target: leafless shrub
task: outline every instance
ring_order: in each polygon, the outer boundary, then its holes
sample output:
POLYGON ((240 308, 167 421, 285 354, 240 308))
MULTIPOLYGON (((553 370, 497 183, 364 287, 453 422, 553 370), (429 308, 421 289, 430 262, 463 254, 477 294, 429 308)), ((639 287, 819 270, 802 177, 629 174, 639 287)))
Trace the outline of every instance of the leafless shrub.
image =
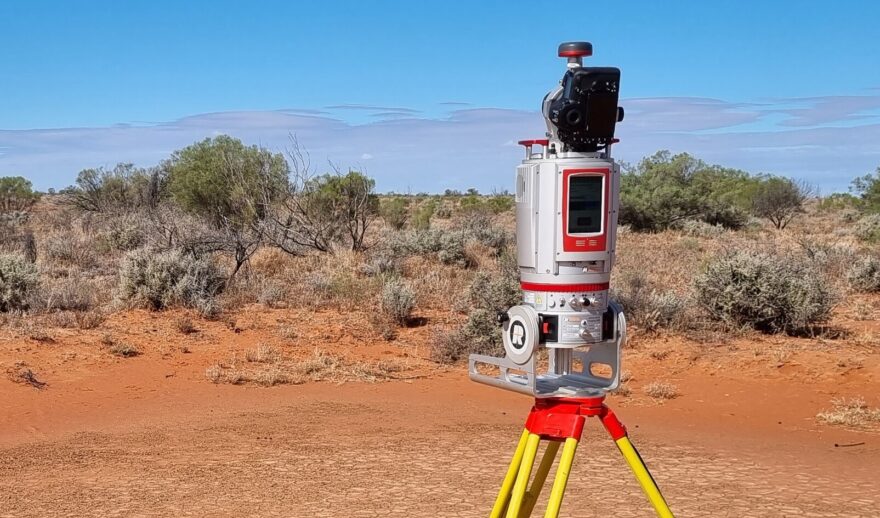
POLYGON ((332 174, 316 175, 309 156, 299 145, 295 137, 291 136, 290 145, 287 152, 291 175, 288 182, 282 185, 267 178, 259 184, 260 194, 258 204, 272 209, 267 212, 264 227, 268 240, 283 250, 294 255, 301 255, 306 249, 329 253, 339 246, 355 251, 361 251, 369 247, 365 241, 367 232, 378 216, 378 199, 374 192, 375 182, 364 174, 350 170, 345 174, 336 166, 331 163, 332 174))
POLYGON ((48 385, 47 383, 39 380, 36 375, 26 363, 18 360, 14 365, 6 370, 7 378, 16 383, 28 385, 37 389, 41 389, 48 385))

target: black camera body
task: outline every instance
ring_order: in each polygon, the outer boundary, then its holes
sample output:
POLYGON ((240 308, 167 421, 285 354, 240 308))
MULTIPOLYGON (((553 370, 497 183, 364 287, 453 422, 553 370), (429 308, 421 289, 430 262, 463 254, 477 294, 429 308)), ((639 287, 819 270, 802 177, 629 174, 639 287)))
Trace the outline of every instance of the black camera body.
POLYGON ((557 128, 556 137, 565 144, 568 151, 581 152, 594 152, 605 147, 613 141, 616 123, 623 120, 623 110, 618 104, 620 69, 611 67, 576 67, 567 70, 561 82, 561 89, 548 95, 558 94, 548 102, 546 117, 557 128))

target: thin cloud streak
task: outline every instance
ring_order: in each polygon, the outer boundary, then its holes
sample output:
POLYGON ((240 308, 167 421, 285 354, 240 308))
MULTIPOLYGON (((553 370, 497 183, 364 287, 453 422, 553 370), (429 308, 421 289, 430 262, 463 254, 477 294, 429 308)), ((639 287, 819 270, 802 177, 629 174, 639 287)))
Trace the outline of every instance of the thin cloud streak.
MULTIPOLYGON (((71 185, 80 169, 126 162, 146 166, 159 163, 175 150, 208 137, 227 134, 280 152, 287 148, 292 133, 310 153, 314 164, 324 164, 331 160, 343 166, 364 167, 382 191, 429 192, 475 187, 485 192, 510 188, 513 172, 522 155, 515 145, 516 140, 541 136, 545 130, 543 118, 537 111, 484 108, 455 109, 441 118, 420 117, 407 108, 362 107, 371 110, 383 108, 376 118, 359 124, 318 110, 243 111, 199 114, 160 124, 123 124, 106 127, 26 130, 0 130, 0 176, 21 174, 33 180, 38 189, 71 185)), ((751 171, 786 175, 803 179, 820 187, 823 192, 845 190, 853 177, 872 171, 880 164, 880 124, 864 113, 880 103, 880 96, 801 98, 762 103, 729 103, 718 99, 682 98, 626 99, 621 102, 628 116, 617 128, 622 142, 613 148, 616 157, 632 163, 660 149, 689 152, 709 162, 751 171)))

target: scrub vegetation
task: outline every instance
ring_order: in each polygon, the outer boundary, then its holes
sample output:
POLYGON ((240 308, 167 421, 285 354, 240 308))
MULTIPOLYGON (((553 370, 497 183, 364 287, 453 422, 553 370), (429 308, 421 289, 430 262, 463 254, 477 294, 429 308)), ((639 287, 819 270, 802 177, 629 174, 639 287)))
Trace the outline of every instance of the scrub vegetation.
MULTIPOLYGON (((186 307, 188 317, 176 316, 180 335, 196 334, 204 326, 193 318, 234 321, 237 312, 250 307, 323 309, 364 314, 377 340, 394 340, 400 328, 429 326, 432 359, 443 364, 463 361, 469 352, 500 353, 496 314, 520 300, 515 254, 513 197, 507 193, 484 195, 473 189, 435 194, 377 194, 374 181, 360 171, 316 168, 293 140, 285 154, 246 144, 223 135, 180 149, 156 167, 140 168, 129 164, 81 171, 74 185, 58 192, 36 193, 28 181, 19 177, 0 178, 0 318, 48 342, 57 328, 100 329, 108 315, 138 307, 157 312, 186 307)), ((623 170, 618 257, 612 284, 614 297, 623 304, 635 333, 679 333, 698 338, 729 334, 760 333, 834 337, 833 316, 845 301, 880 289, 880 172, 854 180, 852 193, 818 198, 810 187, 788 179, 710 165, 690 155, 661 151, 623 170)), ((245 379, 253 365, 274 365, 278 362, 251 361, 212 369, 211 379, 245 379)), ((131 357, 139 352, 114 343, 111 353, 131 357)), ((292 373, 285 362, 285 376, 294 382, 312 374, 292 373)), ((332 357, 318 355, 313 361, 334 366, 332 357)))

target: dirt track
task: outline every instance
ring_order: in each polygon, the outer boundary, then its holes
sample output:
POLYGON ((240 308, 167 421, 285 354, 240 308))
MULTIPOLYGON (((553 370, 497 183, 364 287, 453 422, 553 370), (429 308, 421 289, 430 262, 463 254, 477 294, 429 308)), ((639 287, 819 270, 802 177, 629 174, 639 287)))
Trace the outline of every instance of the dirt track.
MULTIPOLYGON (((411 382, 335 385, 323 383, 266 389, 212 385, 199 380, 164 377, 160 368, 144 376, 165 379, 149 389, 135 385, 105 387, 97 398, 88 382, 62 395, 3 384, 3 397, 26 390, 28 403, 5 410, 0 426, 3 462, 0 466, 0 516, 486 516, 529 407, 528 398, 474 385, 457 373, 411 382)), ((875 468, 880 457, 880 441, 875 434, 820 428, 783 405, 787 391, 771 387, 755 396, 754 409, 740 403, 708 407, 684 399, 657 404, 612 401, 678 516, 880 516, 880 493, 875 468), (834 447, 861 441, 862 446, 834 447)), ((563 508, 563 516, 653 516, 610 440, 594 422, 578 455, 563 508)), ((718 379, 717 392, 728 392, 736 386, 718 379)), ((125 376, 128 363, 108 377, 125 376)))

